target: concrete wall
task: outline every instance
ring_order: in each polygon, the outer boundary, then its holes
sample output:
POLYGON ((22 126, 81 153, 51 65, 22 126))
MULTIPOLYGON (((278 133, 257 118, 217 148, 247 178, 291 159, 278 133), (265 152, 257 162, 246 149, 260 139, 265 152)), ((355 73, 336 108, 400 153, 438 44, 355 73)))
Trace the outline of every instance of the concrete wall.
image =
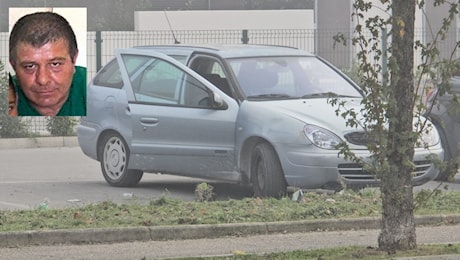
POLYGON ((314 10, 245 10, 233 11, 213 10, 211 11, 141 11, 135 12, 135 31, 152 30, 199 30, 254 29, 314 29, 314 10))
MULTIPOLYGON (((448 17, 449 5, 445 4, 437 7, 433 7, 434 0, 428 0, 425 7, 426 16, 423 17, 423 23, 425 35, 424 39, 423 39, 425 43, 432 42, 434 36, 431 32, 436 32, 442 27, 443 19, 448 17)), ((455 19, 451 25, 447 34, 445 40, 440 41, 439 48, 441 52, 441 57, 444 58, 449 59, 453 53, 455 59, 459 56, 458 52, 453 52, 455 49, 456 43, 459 39, 458 33, 459 23, 458 14, 455 19)))
MULTIPOLYGON (((353 12, 352 7, 353 0, 316 0, 316 7, 315 11, 317 30, 316 50, 315 53, 331 61, 337 66, 347 68, 351 66, 354 61, 357 52, 360 51, 357 47, 352 46, 350 39, 354 37, 353 33, 355 26, 359 23, 364 24, 364 20, 368 18, 378 16, 386 20, 392 14, 387 12, 381 2, 376 0, 373 1, 373 7, 366 13, 364 18, 357 20, 356 17, 351 17, 353 12), (348 39, 347 46, 339 45, 334 45, 333 36, 340 32, 348 39), (339 58, 336 53, 340 53, 339 58)), ((447 17, 448 6, 447 4, 441 7, 433 7, 433 0, 428 0, 425 6, 426 17, 417 7, 415 17, 415 40, 419 40, 425 44, 432 41, 430 31, 435 31, 439 30, 443 18, 447 17)), ((447 39, 440 44, 441 55, 446 58, 451 54, 454 49, 457 38, 457 21, 455 21, 450 30, 447 39)), ((421 57, 420 53, 416 53, 414 59, 415 64, 421 64, 421 57)), ((387 32, 391 31, 391 26, 388 26, 387 32)), ((389 47, 391 38, 387 40, 389 47)))
POLYGON ((350 39, 352 35, 351 6, 351 0, 317 0, 315 12, 317 31, 316 49, 315 53, 332 62, 337 66, 347 68, 351 66, 353 54, 353 48, 349 42, 344 46, 340 44, 334 45, 334 41, 333 37, 338 33, 343 33, 346 38, 350 39), (337 53, 341 53, 341 57, 337 57, 337 53))

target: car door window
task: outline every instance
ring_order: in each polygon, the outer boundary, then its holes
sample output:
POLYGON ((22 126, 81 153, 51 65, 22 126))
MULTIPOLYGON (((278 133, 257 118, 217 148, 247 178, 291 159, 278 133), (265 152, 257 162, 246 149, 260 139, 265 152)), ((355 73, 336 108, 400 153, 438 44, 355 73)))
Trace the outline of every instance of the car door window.
POLYGON ((94 85, 107 87, 114 88, 119 88, 119 89, 123 87, 123 82, 122 77, 120 72, 120 68, 118 64, 116 59, 114 59, 108 63, 97 75, 94 79, 93 82, 94 85))
POLYGON ((123 61, 127 70, 131 83, 132 88, 137 102, 141 102, 150 103, 158 105, 168 105, 194 107, 209 107, 210 94, 206 87, 199 81, 179 68, 167 61, 153 57, 136 55, 122 55, 123 61))
POLYGON ((212 57, 204 56, 200 56, 195 58, 194 58, 190 66, 194 70, 213 84, 229 96, 233 97, 232 96, 232 92, 224 70, 222 66, 218 61, 218 60, 212 57))
POLYGON ((181 55, 171 55, 169 56, 175 59, 185 65, 187 60, 187 56, 181 55))

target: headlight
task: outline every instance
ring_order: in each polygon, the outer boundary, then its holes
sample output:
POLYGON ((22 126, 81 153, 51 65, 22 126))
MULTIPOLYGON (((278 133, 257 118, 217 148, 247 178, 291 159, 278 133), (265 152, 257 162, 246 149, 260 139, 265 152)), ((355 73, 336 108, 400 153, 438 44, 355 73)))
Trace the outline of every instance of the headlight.
POLYGON ((425 130, 424 130, 419 138, 419 142, 417 143, 417 147, 433 146, 439 143, 439 137, 438 133, 436 129, 433 125, 428 125, 430 126, 427 126, 425 130))
POLYGON ((313 125, 306 125, 304 128, 304 132, 307 138, 316 146, 320 148, 327 149, 337 149, 337 145, 341 144, 341 139, 336 135, 330 131, 320 127, 313 125))

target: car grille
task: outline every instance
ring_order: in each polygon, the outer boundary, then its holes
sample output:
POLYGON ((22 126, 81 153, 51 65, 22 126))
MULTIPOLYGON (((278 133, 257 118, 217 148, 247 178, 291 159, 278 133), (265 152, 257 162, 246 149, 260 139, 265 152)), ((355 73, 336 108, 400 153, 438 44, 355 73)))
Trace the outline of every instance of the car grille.
MULTIPOLYGON (((338 166, 338 170, 340 175, 347 180, 370 180, 374 179, 374 175, 368 172, 364 171, 363 171, 362 167, 355 163, 347 163, 343 164, 339 164, 338 166)), ((417 161, 415 162, 416 168, 413 177, 416 177, 421 176, 428 172, 432 164, 430 161, 426 160, 422 161, 417 161)))
POLYGON ((362 131, 360 132, 351 132, 344 135, 345 138, 349 143, 357 145, 366 145, 368 142, 368 138, 366 133, 362 131))

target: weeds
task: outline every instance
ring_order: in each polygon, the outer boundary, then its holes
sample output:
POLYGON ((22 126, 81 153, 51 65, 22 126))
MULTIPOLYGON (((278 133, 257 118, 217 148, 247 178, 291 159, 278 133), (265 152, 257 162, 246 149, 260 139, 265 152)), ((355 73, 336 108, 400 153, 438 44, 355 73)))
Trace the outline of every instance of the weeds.
MULTIPOLYGON (((164 196, 151 201, 147 204, 140 204, 136 202, 129 204, 118 204, 108 201, 84 206, 59 209, 42 209, 38 206, 33 210, 0 211, 0 231, 13 231, 81 228, 123 227, 132 226, 150 226, 196 224, 289 221, 315 219, 366 217, 380 217, 381 205, 379 192, 363 191, 359 193, 348 191, 336 194, 323 194, 312 192, 305 192, 301 201, 297 202, 287 197, 280 199, 247 198, 239 200, 217 201, 209 200, 211 197, 203 196, 203 201, 184 201, 164 196)), ((423 206, 417 209, 416 214, 449 214, 460 213, 458 205, 460 198, 460 192, 441 192, 433 196, 428 196, 423 206)), ((210 185, 203 185, 204 191, 208 192, 210 185)))
POLYGON ((208 201, 212 201, 215 199, 214 188, 213 186, 204 182, 199 184, 198 184, 195 190, 195 194, 197 197, 198 201, 203 202, 208 201))

